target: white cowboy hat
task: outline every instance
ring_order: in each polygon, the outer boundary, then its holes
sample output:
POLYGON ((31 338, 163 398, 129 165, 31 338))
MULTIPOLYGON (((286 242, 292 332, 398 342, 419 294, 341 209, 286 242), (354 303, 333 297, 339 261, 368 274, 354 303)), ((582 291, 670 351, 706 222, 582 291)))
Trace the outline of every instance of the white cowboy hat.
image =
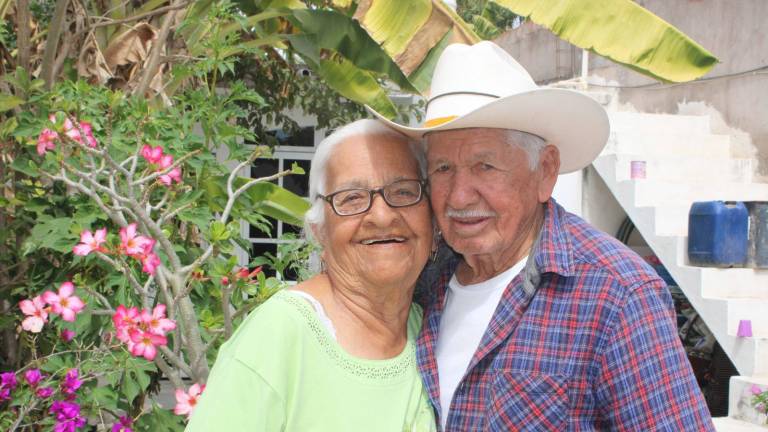
POLYGON ((431 96, 428 101, 423 127, 409 127, 392 122, 371 108, 367 107, 378 119, 387 125, 411 137, 418 139, 431 132, 468 128, 495 128, 519 130, 537 135, 559 148, 561 161, 560 173, 576 171, 590 164, 597 156, 606 144, 610 129, 607 114, 600 104, 584 94, 566 89, 538 87, 526 70, 508 53, 492 42, 483 41, 474 45, 454 44, 448 46, 441 55, 434 70, 431 86, 431 96))

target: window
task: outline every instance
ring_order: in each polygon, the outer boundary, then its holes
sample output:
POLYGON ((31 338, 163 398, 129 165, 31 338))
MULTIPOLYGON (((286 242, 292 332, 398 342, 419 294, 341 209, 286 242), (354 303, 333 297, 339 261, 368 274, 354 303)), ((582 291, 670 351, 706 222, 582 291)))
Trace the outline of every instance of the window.
MULTIPOLYGON (((308 198, 308 182, 311 163, 315 148, 315 142, 323 138, 322 133, 317 133, 313 127, 303 127, 297 135, 287 136, 281 131, 272 132, 280 144, 275 149, 272 159, 256 159, 250 169, 250 177, 255 178, 269 176, 290 168, 295 163, 304 169, 305 175, 291 175, 280 178, 273 182, 302 197, 308 198)), ((262 231, 254 226, 244 223, 247 234, 252 246, 248 256, 242 257, 242 262, 245 266, 254 257, 263 255, 266 251, 276 256, 279 243, 285 241, 278 239, 285 233, 293 233, 297 235, 301 234, 301 228, 274 219, 268 218, 272 228, 269 234, 262 231)), ((295 280, 295 275, 289 270, 284 276, 286 280, 295 280)), ((266 276, 274 276, 276 272, 272 269, 265 269, 266 276)))

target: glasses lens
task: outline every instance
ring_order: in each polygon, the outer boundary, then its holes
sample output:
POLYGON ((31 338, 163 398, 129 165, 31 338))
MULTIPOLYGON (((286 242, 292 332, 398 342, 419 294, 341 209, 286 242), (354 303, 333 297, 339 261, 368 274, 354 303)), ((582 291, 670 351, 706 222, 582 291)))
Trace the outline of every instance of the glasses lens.
POLYGON ((352 189, 339 192, 333 195, 332 204, 337 213, 344 215, 349 215, 361 212, 367 208, 369 204, 370 196, 369 192, 365 189, 352 189))
POLYGON ((386 200, 391 206, 398 207, 413 205, 420 201, 421 197, 421 185, 419 181, 415 180, 402 180, 391 183, 383 188, 383 192, 386 200))

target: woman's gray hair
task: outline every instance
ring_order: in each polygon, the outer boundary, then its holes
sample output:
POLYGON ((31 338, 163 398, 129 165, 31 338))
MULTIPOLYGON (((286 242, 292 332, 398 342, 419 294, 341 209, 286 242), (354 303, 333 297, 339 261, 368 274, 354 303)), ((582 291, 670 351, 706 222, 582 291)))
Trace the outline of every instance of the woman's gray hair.
POLYGON ((388 127, 379 121, 370 119, 361 119, 346 125, 336 130, 319 143, 312 159, 309 177, 309 199, 311 206, 304 216, 304 235, 307 240, 313 240, 313 235, 311 225, 321 228, 324 222, 324 201, 318 198, 318 194, 326 195, 327 167, 328 163, 336 147, 341 143, 353 137, 368 136, 391 137, 407 143, 418 163, 420 179, 426 179, 426 159, 423 150, 417 141, 413 140, 405 135, 388 127))

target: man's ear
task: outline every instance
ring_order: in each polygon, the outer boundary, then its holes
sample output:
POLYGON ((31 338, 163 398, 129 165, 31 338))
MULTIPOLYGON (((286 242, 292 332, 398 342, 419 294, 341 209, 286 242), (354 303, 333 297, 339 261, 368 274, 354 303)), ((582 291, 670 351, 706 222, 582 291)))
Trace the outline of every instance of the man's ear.
POLYGON ((538 198, 539 202, 544 203, 551 197, 554 187, 558 177, 560 165, 560 160, 559 149, 553 145, 546 145, 540 152, 538 172, 539 170, 538 198))

